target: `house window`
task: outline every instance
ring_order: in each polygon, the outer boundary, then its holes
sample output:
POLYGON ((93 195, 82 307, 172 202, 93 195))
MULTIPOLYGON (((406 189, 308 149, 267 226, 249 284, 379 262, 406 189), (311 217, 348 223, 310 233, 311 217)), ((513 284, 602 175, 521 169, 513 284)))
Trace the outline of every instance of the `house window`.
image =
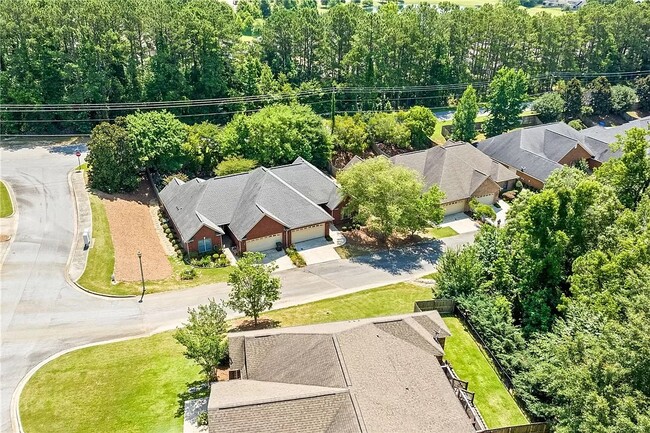
POLYGON ((205 238, 198 241, 198 249, 199 253, 211 252, 212 248, 212 242, 210 238, 205 238))

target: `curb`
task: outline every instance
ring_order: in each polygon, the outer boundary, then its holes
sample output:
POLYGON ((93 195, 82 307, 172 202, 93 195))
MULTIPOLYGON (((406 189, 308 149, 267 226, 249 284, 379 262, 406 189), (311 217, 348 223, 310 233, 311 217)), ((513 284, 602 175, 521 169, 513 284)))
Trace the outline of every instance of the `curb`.
MULTIPOLYGON (((72 280, 69 273, 70 266, 73 258, 79 237, 79 223, 78 225, 79 207, 77 194, 72 183, 72 174, 77 171, 75 167, 68 172, 68 185, 73 197, 74 205, 74 212, 75 216, 74 221, 74 232, 72 245, 65 268, 64 276, 69 285, 80 290, 86 294, 100 298, 115 299, 127 299, 136 297, 139 295, 114 295, 95 292, 84 287, 77 282, 72 280)), ((84 265, 84 272, 87 265, 87 259, 84 265)), ((91 221, 91 230, 92 228, 92 219, 91 221)))
POLYGON ((13 244, 17 230, 19 216, 18 209, 14 192, 12 187, 10 183, 6 180, 1 180, 7 189, 9 194, 12 205, 13 210, 12 214, 5 218, 13 218, 12 229, 12 233, 9 240, 7 242, 7 246, 4 252, 0 258, 0 265, 2 265, 7 257, 12 244, 13 244))

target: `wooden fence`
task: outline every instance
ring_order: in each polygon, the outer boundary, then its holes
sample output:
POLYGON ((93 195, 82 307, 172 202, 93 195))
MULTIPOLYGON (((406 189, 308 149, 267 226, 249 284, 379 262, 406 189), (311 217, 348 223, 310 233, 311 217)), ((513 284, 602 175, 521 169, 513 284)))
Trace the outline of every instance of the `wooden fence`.
POLYGON ((456 302, 452 299, 434 299, 430 300, 416 301, 414 305, 414 312, 432 311, 436 310, 441 313, 451 314, 455 312, 456 308, 456 302))
POLYGON ((533 423, 531 424, 514 426, 482 430, 476 433, 550 433, 550 426, 546 423, 533 423))

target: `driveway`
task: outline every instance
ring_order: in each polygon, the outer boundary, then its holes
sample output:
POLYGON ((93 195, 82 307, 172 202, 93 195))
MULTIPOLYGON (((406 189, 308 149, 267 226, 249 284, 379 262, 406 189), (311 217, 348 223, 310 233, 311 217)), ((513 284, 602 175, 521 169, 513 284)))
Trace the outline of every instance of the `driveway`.
POLYGON ((335 249, 337 246, 344 245, 346 240, 342 233, 332 224, 330 226, 330 236, 332 240, 328 241, 324 238, 319 238, 297 243, 295 246, 298 251, 308 265, 326 262, 340 259, 341 258, 335 249))
MULTIPOLYGON (((16 234, 0 271, 1 342, 0 349, 0 432, 12 431, 10 409, 15 389, 27 372, 45 359, 63 350, 86 344, 124 337, 145 335, 178 326, 187 318, 187 309, 207 302, 209 298, 227 299, 228 289, 226 283, 212 284, 182 291, 146 295, 143 303, 138 303, 137 298, 115 299, 92 296, 71 286, 66 278, 68 257, 71 249, 75 227, 74 208, 67 177, 68 172, 78 164, 74 152, 77 146, 8 145, 4 142, 0 151, 0 170, 15 192, 19 218, 16 234)), ((299 269, 292 269, 276 272, 282 281, 282 298, 273 306, 279 308, 412 279, 431 272, 441 251, 473 241, 473 234, 464 234, 414 247, 384 252, 370 256, 324 262, 299 269)))
POLYGON ((295 267, 290 259, 287 255, 284 250, 277 251, 276 249, 272 249, 260 252, 264 255, 263 264, 274 264, 278 267, 275 272, 294 268, 295 267))
POLYGON ((479 225, 468 216, 464 213, 455 213, 457 214, 448 215, 444 217, 443 221, 439 226, 445 227, 449 227, 455 230, 457 233, 462 234, 473 233, 479 230, 479 225))

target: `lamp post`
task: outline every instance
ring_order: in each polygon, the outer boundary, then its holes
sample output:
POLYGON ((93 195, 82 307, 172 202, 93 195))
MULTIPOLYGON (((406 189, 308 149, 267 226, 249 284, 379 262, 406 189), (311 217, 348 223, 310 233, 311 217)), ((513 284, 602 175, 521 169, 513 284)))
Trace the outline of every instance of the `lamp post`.
POLYGON ((142 303, 145 292, 145 283, 144 279, 142 263, 142 258, 141 260, 142 255, 140 251, 138 251, 137 254, 139 261, 140 268, 141 274, 142 287, 142 291, 141 298, 140 297, 139 303, 142 303))

